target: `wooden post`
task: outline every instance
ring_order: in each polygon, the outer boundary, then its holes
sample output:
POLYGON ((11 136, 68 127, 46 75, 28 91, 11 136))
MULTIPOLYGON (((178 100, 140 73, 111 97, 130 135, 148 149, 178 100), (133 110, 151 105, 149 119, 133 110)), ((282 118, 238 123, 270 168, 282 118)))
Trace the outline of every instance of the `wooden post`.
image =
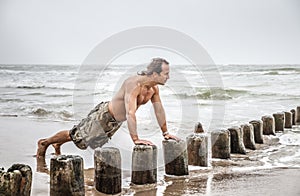
POLYGON ((275 113, 273 114, 275 125, 275 132, 280 132, 282 131, 283 133, 284 129, 284 126, 285 122, 284 113, 282 112, 277 112, 279 113, 275 113))
POLYGON ((20 193, 20 189, 22 177, 21 171, 16 170, 12 172, 6 172, 2 171, 0 174, 0 195, 2 195, 7 196, 5 195, 12 196, 19 195, 20 193))
POLYGON ((184 175, 188 175, 188 168, 187 149, 186 142, 183 140, 178 141, 172 140, 163 140, 162 142, 163 146, 165 169, 166 174, 179 176, 184 175))
POLYGON ((0 171, 0 195, 9 196, 13 196, 17 195, 24 196, 30 196, 31 191, 32 179, 32 171, 30 167, 30 166, 22 164, 15 164, 6 171, 8 172, 5 172, 3 168, 0 171))
POLYGON ((253 150, 257 149, 256 148, 254 138, 254 134, 253 125, 251 124, 243 124, 241 127, 243 135, 243 142, 246 148, 253 150))
POLYGON ((197 124, 196 122, 194 133, 203 133, 204 131, 201 123, 199 121, 197 124))
POLYGON ((300 125, 300 106, 297 106, 295 114, 295 125, 300 125))
POLYGON ((231 150, 230 143, 230 134, 229 130, 225 129, 221 129, 219 130, 215 130, 211 132, 211 136, 212 154, 212 158, 230 159, 230 154, 231 150))
POLYGON ((67 195, 74 196, 84 196, 85 194, 84 182, 83 167, 83 160, 80 156, 74 155, 60 155, 56 157, 51 159, 50 164, 50 195, 53 196, 63 196, 67 195))
POLYGON ((262 118, 263 124, 263 134, 266 135, 275 135, 275 125, 273 116, 265 115, 267 116, 263 116, 262 118))
POLYGON ((284 128, 292 128, 292 112, 284 112, 285 116, 285 121, 284 128))
POLYGON ((264 143, 263 138, 263 122, 260 120, 254 120, 250 121, 250 123, 251 125, 252 123, 254 132, 254 137, 255 143, 263 144, 264 143))
POLYGON ((243 141, 243 132, 242 132, 240 127, 235 126, 230 128, 229 128, 231 139, 231 152, 234 153, 246 154, 246 150, 243 141))
POLYGON ((135 184, 141 184, 156 183, 157 179, 157 147, 153 145, 154 146, 146 145, 135 145, 132 156, 132 173, 131 182, 135 184))
POLYGON ((186 138, 187 142, 188 162, 189 165, 202 166, 207 167, 208 165, 208 138, 207 134, 192 134, 186 138))
POLYGON ((121 171, 121 155, 119 149, 112 147, 105 147, 101 148, 97 148, 94 152, 94 157, 95 179, 95 187, 97 191, 107 194, 113 194, 120 193, 122 189, 121 188, 121 182, 122 178, 121 171))
POLYGON ((295 109, 291 109, 290 111, 292 114, 292 125, 295 125, 295 116, 296 110, 295 109))

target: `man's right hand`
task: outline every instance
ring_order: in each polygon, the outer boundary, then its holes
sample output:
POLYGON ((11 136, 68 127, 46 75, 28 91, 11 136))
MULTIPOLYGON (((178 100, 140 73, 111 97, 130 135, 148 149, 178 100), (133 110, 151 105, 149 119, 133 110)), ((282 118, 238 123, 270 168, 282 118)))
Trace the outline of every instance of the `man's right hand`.
POLYGON ((146 140, 142 140, 138 139, 139 140, 135 140, 134 143, 137 145, 141 144, 144 145, 155 145, 150 141, 146 140))

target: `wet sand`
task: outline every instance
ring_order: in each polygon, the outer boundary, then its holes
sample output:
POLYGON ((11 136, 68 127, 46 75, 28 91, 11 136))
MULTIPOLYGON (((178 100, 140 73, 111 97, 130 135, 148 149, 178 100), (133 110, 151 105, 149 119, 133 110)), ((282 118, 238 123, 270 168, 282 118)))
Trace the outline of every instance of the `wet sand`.
MULTIPOLYGON (((158 180, 157 184, 141 186, 136 186, 130 185, 130 171, 123 171, 123 184, 122 195, 186 195, 265 195, 287 195, 289 196, 300 195, 300 189, 299 185, 300 175, 300 165, 288 168, 284 167, 271 168, 267 169, 263 167, 263 163, 257 160, 260 150, 276 144, 276 138, 271 138, 266 144, 259 146, 258 151, 249 151, 247 155, 233 155, 231 160, 213 160, 213 166, 209 168, 198 167, 190 167, 190 175, 181 177, 167 176, 164 175, 163 167, 159 169, 158 180), (244 167, 252 167, 252 169, 248 169, 244 167)), ((49 136, 60 130, 71 128, 75 122, 65 122, 41 121, 33 120, 17 117, 1 117, 0 120, 0 167, 9 168, 12 164, 17 163, 28 164, 33 170, 33 176, 32 195, 37 196, 49 195, 49 190, 50 180, 48 173, 37 172, 37 165, 35 156, 36 150, 36 142, 41 138, 49 136)), ((85 161, 85 173, 86 195, 105 195, 96 191, 93 187, 93 171, 91 163, 93 163, 93 155, 91 150, 82 151, 76 148, 71 142, 62 147, 63 154, 77 154, 83 157, 85 161)), ((47 152, 45 164, 49 166, 49 161, 54 150, 51 146, 47 152)))
MULTIPOLYGON (((128 187, 122 189, 122 193, 118 195, 150 196, 161 195, 169 196, 180 195, 196 195, 219 196, 227 195, 234 196, 252 196, 256 195, 263 196, 280 196, 284 195, 293 196, 300 196, 300 190, 299 184, 300 176, 300 168, 273 168, 275 169, 253 170, 255 171, 239 172, 227 171, 219 173, 214 173, 212 170, 208 172, 206 171, 191 171, 189 176, 178 177, 172 176, 166 176, 156 184, 140 186, 135 185, 128 187)), ((89 182, 89 186, 86 186, 86 195, 93 196, 106 195, 98 192, 91 186, 94 184, 86 179, 93 177, 92 171, 85 171, 86 183, 89 182)))

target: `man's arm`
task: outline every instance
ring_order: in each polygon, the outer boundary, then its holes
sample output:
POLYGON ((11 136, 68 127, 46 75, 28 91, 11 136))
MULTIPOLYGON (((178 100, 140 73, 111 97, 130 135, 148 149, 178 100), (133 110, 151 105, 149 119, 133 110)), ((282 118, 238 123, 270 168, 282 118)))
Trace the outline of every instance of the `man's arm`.
POLYGON ((145 140, 140 140, 137 133, 136 116, 135 114, 137 109, 137 97, 140 91, 138 87, 134 88, 136 89, 132 89, 126 90, 125 95, 125 101, 126 115, 128 127, 130 134, 131 137, 134 143, 137 144, 153 145, 153 143, 149 141, 145 140))
POLYGON ((155 92, 151 99, 151 101, 153 105, 156 117, 159 125, 163 133, 162 133, 165 139, 171 139, 180 140, 176 136, 169 134, 167 129, 166 118, 165 112, 162 104, 161 101, 159 94, 159 90, 157 86, 156 86, 154 87, 153 87, 155 92))

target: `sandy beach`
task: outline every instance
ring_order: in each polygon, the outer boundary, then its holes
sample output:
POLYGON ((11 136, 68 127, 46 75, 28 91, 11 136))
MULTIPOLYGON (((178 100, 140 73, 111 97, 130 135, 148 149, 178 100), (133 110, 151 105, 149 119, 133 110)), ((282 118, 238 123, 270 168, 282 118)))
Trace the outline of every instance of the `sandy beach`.
MULTIPOLYGON (((258 151, 248 151, 247 155, 237 155, 233 154, 231 160, 223 160, 213 159, 212 166, 207 168, 201 167, 190 167, 190 174, 187 176, 177 177, 164 175, 164 169, 160 167, 158 171, 158 180, 157 184, 138 186, 130 184, 130 171, 123 171, 123 183, 122 195, 254 195, 284 195, 295 196, 300 194, 299 182, 300 176, 300 165, 294 164, 294 167, 264 167, 264 163, 256 159, 259 155, 260 151, 270 149, 275 146, 274 153, 281 150, 276 148, 278 140, 276 137, 269 139, 264 145, 258 146, 258 151)), ((75 122, 66 122, 41 121, 34 119, 27 119, 19 117, 0 117, 0 136, 1 140, 0 147, 1 166, 6 169, 15 163, 29 164, 33 171, 32 195, 39 196, 49 195, 49 187, 50 183, 49 174, 42 172, 37 172, 37 165, 35 156, 36 150, 36 143, 39 138, 51 135, 58 130, 67 129, 72 126, 75 122)), ((76 148, 71 142, 62 147, 63 154, 76 154, 84 157, 85 173, 86 195, 105 195, 96 191, 93 187, 93 155, 91 150, 82 151, 76 148)), ((49 169, 49 161, 54 151, 50 146, 46 156, 46 164, 49 169)))

